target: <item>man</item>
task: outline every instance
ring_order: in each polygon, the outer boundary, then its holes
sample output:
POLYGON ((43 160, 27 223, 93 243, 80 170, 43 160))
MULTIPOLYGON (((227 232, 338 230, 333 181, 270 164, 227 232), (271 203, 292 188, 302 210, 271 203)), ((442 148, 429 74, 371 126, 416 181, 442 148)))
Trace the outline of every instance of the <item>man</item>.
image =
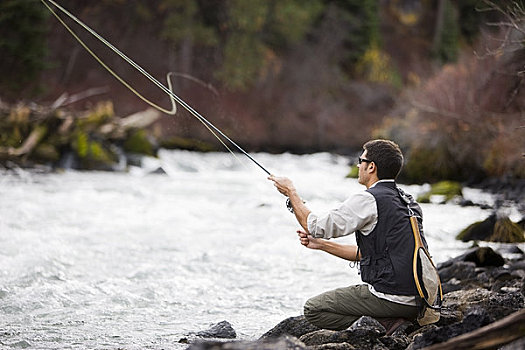
POLYGON ((407 320, 414 320, 418 314, 416 302, 417 291, 413 276, 412 262, 415 242, 410 224, 408 204, 417 217, 422 236, 422 214, 420 208, 410 195, 403 193, 396 185, 395 180, 403 164, 403 155, 398 145, 389 140, 373 140, 364 144, 363 152, 358 161, 359 174, 358 179, 359 183, 367 187, 366 191, 352 195, 337 208, 322 216, 315 215, 306 207, 291 181, 284 177, 269 176, 269 180, 273 181, 279 192, 287 196, 299 223, 304 230, 297 231, 302 245, 312 249, 318 249, 347 260, 359 262, 361 278, 365 284, 335 289, 309 299, 304 306, 305 317, 313 324, 321 328, 336 330, 344 330, 360 317, 366 315, 376 318, 385 328, 388 335, 407 320), (349 235, 355 232, 357 245, 342 245, 326 239, 349 235))

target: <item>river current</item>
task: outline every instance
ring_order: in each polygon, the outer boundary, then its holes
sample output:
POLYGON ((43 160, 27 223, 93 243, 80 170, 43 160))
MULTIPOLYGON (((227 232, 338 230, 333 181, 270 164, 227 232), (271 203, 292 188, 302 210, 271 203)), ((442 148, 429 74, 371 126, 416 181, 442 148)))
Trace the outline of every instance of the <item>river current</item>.
MULTIPOLYGON (((301 246, 295 232, 298 227, 293 216, 286 210, 284 197, 277 192, 262 170, 242 159, 238 161, 228 153, 197 153, 181 151, 161 151, 159 159, 144 158, 142 167, 133 167, 128 173, 67 171, 55 173, 41 173, 26 170, 0 171, 0 348, 63 349, 183 349, 179 340, 223 320, 230 321, 240 339, 255 339, 287 317, 300 315, 306 299, 326 290, 360 282, 359 275, 345 261, 301 246), (166 174, 150 173, 160 165, 166 174)), ((292 178, 299 192, 312 210, 321 213, 343 201, 350 193, 364 189, 356 180, 344 178, 349 169, 347 158, 325 153, 304 156, 255 154, 255 158, 273 173, 292 178)), ((455 241, 455 235, 472 222, 486 218, 492 211, 455 205, 423 204, 425 233, 435 260, 439 263, 462 252, 469 244, 455 241)), ((477 202, 492 203, 492 196, 477 190, 465 189, 465 196, 477 202)), ((425 186, 400 186, 415 195, 425 190, 425 186)), ((352 235, 337 240, 344 243, 356 242, 352 235)), ((509 208, 511 218, 518 219, 518 213, 509 208)))

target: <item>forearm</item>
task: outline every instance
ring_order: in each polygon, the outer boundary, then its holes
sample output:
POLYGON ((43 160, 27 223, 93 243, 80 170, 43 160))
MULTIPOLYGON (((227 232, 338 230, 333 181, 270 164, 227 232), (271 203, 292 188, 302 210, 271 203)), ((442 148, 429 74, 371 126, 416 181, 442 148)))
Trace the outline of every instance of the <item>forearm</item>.
POLYGON ((357 255, 358 249, 356 245, 344 245, 333 242, 334 241, 323 240, 322 247, 321 245, 320 249, 330 254, 349 261, 355 261, 360 259, 360 254, 358 258, 357 255))
POLYGON ((308 216, 311 212, 305 205, 303 201, 299 196, 296 191, 290 192, 289 199, 292 207, 297 220, 302 227, 308 232, 308 228, 307 221, 308 216))

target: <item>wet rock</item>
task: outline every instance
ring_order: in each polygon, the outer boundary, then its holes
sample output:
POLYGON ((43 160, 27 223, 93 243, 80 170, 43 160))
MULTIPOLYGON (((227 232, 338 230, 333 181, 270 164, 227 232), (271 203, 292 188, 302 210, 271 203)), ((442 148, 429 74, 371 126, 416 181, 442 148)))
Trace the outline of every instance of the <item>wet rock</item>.
POLYGON ((474 223, 470 225, 458 234, 456 238, 465 242, 473 240, 486 240, 493 234, 494 226, 496 222, 496 214, 492 214, 486 219, 482 221, 474 223))
POLYGON ((397 334, 397 329, 393 336, 387 336, 379 338, 379 340, 387 349, 392 350, 403 350, 407 348, 411 342, 411 338, 410 338, 405 334, 397 334))
POLYGON ((458 280, 467 280, 472 279, 476 276, 475 269, 476 266, 474 262, 457 261, 446 267, 438 268, 439 275, 442 283, 446 282, 454 278, 458 280))
POLYGON ((513 222, 506 216, 499 216, 494 213, 486 219, 482 221, 474 223, 470 225, 458 234, 456 238, 465 242, 472 240, 478 240, 508 243, 516 243, 525 241, 524 230, 519 224, 513 222))
POLYGON ((325 343, 327 344, 323 344, 315 346, 308 346, 308 350, 352 350, 356 349, 355 347, 347 343, 325 343))
POLYGON ((207 330, 198 332, 195 335, 199 337, 206 338, 218 338, 231 339, 236 338, 236 333, 232 326, 229 322, 225 321, 221 321, 213 326, 207 330))
POLYGON ((298 339, 308 346, 325 344, 326 343, 330 343, 332 338, 337 332, 338 331, 329 330, 321 329, 323 330, 318 330, 313 332, 309 332, 298 339))
POLYGON ((459 335, 467 333, 490 323, 491 321, 490 317, 484 309, 480 307, 475 307, 468 310, 467 311, 463 320, 444 327, 436 327, 438 326, 431 327, 414 337, 414 341, 408 349, 419 349, 436 343, 440 343, 459 335))
MULTIPOLYGON (((444 308, 441 310, 441 314, 440 319, 435 325, 439 327, 443 327, 446 326, 459 322, 463 319, 463 314, 462 312, 458 310, 453 310, 448 308, 444 308)), ((411 331, 413 332, 415 329, 411 331)), ((408 329, 407 332, 408 334, 408 329)))
POLYGON ((469 253, 464 257, 464 261, 470 262, 474 262, 478 267, 491 266, 503 266, 505 262, 502 256, 489 247, 480 247, 474 251, 469 253))
POLYGON ((277 337, 288 334, 293 336, 299 338, 303 335, 314 331, 321 330, 317 327, 308 322, 304 316, 297 316, 288 318, 282 321, 273 328, 261 336, 261 339, 272 337, 277 337))
POLYGON ((367 329, 374 330, 385 333, 384 332, 385 330, 383 326, 375 319, 369 316, 363 316, 353 323, 349 328, 349 330, 367 329))
POLYGON ((328 342, 335 343, 348 343, 359 349, 378 349, 384 347, 381 342, 379 342, 378 338, 384 335, 384 331, 379 331, 376 329, 350 329, 348 330, 340 331, 333 334, 330 338, 328 342))
POLYGON ((199 341, 192 344, 186 350, 244 350, 248 349, 253 350, 306 350, 307 348, 305 344, 300 341, 295 337, 287 335, 275 338, 268 338, 250 342, 240 341, 231 342, 209 341, 199 341))

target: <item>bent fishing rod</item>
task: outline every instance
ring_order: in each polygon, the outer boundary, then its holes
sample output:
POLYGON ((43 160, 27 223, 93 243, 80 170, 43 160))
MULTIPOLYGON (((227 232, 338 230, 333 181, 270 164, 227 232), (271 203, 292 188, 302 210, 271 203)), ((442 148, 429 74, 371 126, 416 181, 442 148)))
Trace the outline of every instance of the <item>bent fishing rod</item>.
POLYGON ((193 116, 201 122, 228 150, 236 158, 235 154, 229 148, 217 135, 221 136, 260 168, 269 176, 273 175, 258 162, 246 151, 200 114, 192 107, 173 92, 170 79, 171 73, 167 76, 168 87, 165 86, 149 73, 88 26, 64 8, 52 0, 40 0, 47 8, 68 31, 102 66, 127 88, 136 95, 151 106, 165 113, 172 115, 176 114, 176 106, 175 101, 178 103, 193 116), (168 110, 157 105, 143 96, 128 83, 125 81, 100 59, 78 36, 51 7, 48 3, 50 3, 100 41, 143 75, 169 96, 172 104, 172 111, 168 110))

